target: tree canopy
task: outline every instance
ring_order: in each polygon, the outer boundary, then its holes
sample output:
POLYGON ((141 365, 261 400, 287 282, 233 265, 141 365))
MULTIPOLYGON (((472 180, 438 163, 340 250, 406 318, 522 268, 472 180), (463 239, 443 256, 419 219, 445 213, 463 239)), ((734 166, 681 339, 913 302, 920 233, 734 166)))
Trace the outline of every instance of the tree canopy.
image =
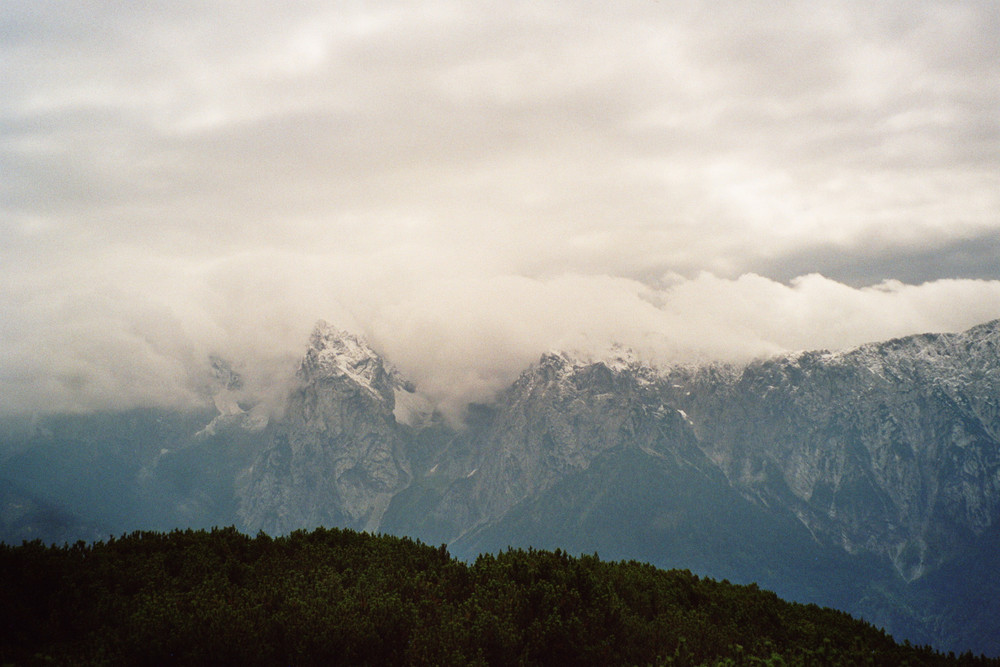
POLYGON ((698 577, 687 571, 664 571, 643 563, 602 561, 597 555, 571 556, 561 551, 513 550, 481 556, 471 565, 452 558, 445 547, 432 547, 409 539, 334 529, 295 532, 285 537, 247 536, 230 527, 211 531, 137 532, 104 542, 49 546, 37 541, 16 546, 0 545, 0 663, 31 664, 329 664, 542 665, 546 664, 657 665, 801 665, 860 664, 897 665, 1000 664, 998 660, 971 656, 945 656, 928 648, 897 643, 883 631, 835 610, 785 602, 766 590, 698 577))

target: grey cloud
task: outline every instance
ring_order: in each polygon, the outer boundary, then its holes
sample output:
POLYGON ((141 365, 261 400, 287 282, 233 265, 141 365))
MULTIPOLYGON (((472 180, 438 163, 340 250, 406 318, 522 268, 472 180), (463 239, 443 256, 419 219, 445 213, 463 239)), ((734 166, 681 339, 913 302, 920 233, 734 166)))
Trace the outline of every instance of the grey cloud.
POLYGON ((534 2, 530 3, 378 2, 351 6, 259 0, 237 4, 12 2, 0 17, 0 238, 1 376, 10 405, 98 405, 116 395, 184 403, 198 394, 199 363, 217 352, 261 367, 258 388, 292 367, 311 323, 321 317, 372 336, 443 402, 487 395, 542 349, 554 345, 594 347, 623 337, 662 356, 745 356, 798 346, 854 344, 871 336, 964 326, 999 314, 991 305, 1000 264, 1000 60, 995 47, 998 17, 992 2, 830 2, 820 7, 778 2, 534 2), (839 301, 846 323, 831 327, 823 312, 830 298, 839 301), (947 318, 934 315, 945 291, 954 305, 947 318), (794 324, 800 337, 782 335, 773 323, 794 324))
POLYGON ((859 287, 894 279, 908 284, 919 284, 955 276, 984 280, 1000 280, 1000 234, 991 230, 972 237, 957 239, 943 239, 937 243, 928 243, 916 247, 894 246, 891 241, 874 236, 857 245, 842 247, 827 245, 802 249, 799 253, 762 261, 753 270, 786 282, 808 271, 813 270, 840 282, 859 287))

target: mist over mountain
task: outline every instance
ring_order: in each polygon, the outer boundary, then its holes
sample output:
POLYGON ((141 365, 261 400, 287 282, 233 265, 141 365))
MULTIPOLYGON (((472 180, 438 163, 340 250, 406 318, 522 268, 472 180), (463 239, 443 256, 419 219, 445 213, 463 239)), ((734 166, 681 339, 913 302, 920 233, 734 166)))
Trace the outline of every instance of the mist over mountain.
POLYGON ((842 349, 868 342, 926 331, 957 331, 1000 316, 1000 281, 942 280, 915 285, 887 282, 858 289, 818 275, 803 276, 785 284, 752 273, 731 280, 704 273, 688 278, 668 274, 649 280, 579 274, 529 277, 500 272, 457 271, 444 261, 388 266, 382 261, 343 262, 329 257, 268 259, 266 272, 257 257, 218 260, 208 271, 194 268, 174 278, 152 263, 146 276, 137 280, 108 266, 108 285, 130 284, 133 288, 100 295, 88 284, 77 283, 51 300, 32 298, 28 292, 1 296, 5 316, 0 338, 6 352, 0 360, 0 414, 112 411, 134 408, 196 409, 214 394, 212 358, 223 358, 241 373, 244 399, 267 404, 270 411, 280 413, 317 314, 363 336, 419 387, 422 395, 456 419, 470 402, 488 402, 517 378, 521 371, 549 350, 568 350, 597 359, 616 343, 659 365, 720 360, 738 362, 803 349, 842 349))
POLYGON ((5 480, 0 537, 6 541, 87 539, 128 530, 235 524, 245 530, 282 534, 301 528, 335 526, 419 537, 466 558, 512 545, 557 548, 643 561, 770 588, 788 598, 843 608, 910 640, 950 649, 1000 654, 996 547, 1000 539, 1000 319, 954 334, 920 334, 845 350, 788 353, 749 362, 657 363, 621 345, 599 355, 569 351, 544 353, 492 398, 449 413, 363 337, 321 322, 316 326, 279 411, 254 398, 237 366, 215 357, 207 387, 213 397, 196 410, 149 409, 5 419, 0 475, 5 480))
POLYGON ((350 3, 78 3, 70 13, 60 4, 11 0, 0 14, 0 511, 0 539, 88 540, 129 530, 227 525, 278 532, 329 524, 443 541, 464 557, 514 544, 599 552, 769 586, 791 598, 836 604, 916 641, 996 653, 998 520, 996 320, 1000 315, 1000 63, 996 46, 1000 15, 990 2, 829 0, 822 7, 729 0, 710 3, 534 1, 495 6, 446 0, 350 3))

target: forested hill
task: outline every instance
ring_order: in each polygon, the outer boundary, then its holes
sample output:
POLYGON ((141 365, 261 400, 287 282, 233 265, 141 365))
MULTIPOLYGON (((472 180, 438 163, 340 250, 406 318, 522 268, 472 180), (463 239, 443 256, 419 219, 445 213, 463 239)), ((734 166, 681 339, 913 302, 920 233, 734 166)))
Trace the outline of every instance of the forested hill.
POLYGON ((786 602, 754 586, 739 586, 634 562, 603 562, 596 556, 572 557, 559 551, 514 550, 480 557, 470 566, 449 556, 448 551, 405 539, 339 530, 300 531, 283 538, 249 537, 231 528, 210 531, 139 532, 106 542, 57 547, 34 542, 15 547, 0 544, 0 663, 31 664, 436 664, 664 665, 807 664, 893 665, 1000 664, 1000 660, 946 656, 926 648, 899 645, 880 630, 835 610, 786 602))

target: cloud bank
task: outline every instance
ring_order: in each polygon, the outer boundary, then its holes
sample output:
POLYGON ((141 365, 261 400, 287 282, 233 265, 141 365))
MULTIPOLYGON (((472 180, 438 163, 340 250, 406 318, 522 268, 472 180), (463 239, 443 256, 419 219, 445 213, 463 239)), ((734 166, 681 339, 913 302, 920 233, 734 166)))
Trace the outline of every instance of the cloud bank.
POLYGON ((433 396, 448 404, 487 397, 546 348, 598 349, 614 339, 657 359, 742 358, 789 349, 842 346, 919 331, 957 329, 1000 316, 1000 54, 995 47, 1000 18, 992 1, 831 1, 820 7, 777 2, 456 2, 281 3, 269 0, 232 4, 58 2, 12 0, 0 19, 0 410, 92 409, 154 404, 191 405, 204 391, 207 356, 214 353, 241 363, 259 389, 278 385, 302 352, 311 324, 321 318, 363 333, 433 396))
POLYGON ((110 270, 106 287, 49 292, 47 300, 5 298, 5 324, 0 331, 0 379, 5 387, 1 411, 118 409, 143 405, 187 407, 203 404, 209 387, 209 356, 228 358, 246 376, 249 392, 279 401, 305 349, 308 334, 318 317, 363 335, 438 405, 455 415, 468 401, 488 401, 547 350, 568 350, 599 355, 615 343, 629 347, 642 357, 659 364, 716 360, 741 361, 797 349, 840 348, 921 331, 956 331, 1000 316, 1000 281, 942 280, 912 286, 894 281, 859 289, 811 273, 787 284, 750 273, 730 280, 703 273, 695 277, 664 276, 657 287, 626 277, 574 274, 537 278, 505 274, 456 276, 433 268, 346 261, 269 252, 187 266, 148 267, 145 281, 124 284, 110 270))

